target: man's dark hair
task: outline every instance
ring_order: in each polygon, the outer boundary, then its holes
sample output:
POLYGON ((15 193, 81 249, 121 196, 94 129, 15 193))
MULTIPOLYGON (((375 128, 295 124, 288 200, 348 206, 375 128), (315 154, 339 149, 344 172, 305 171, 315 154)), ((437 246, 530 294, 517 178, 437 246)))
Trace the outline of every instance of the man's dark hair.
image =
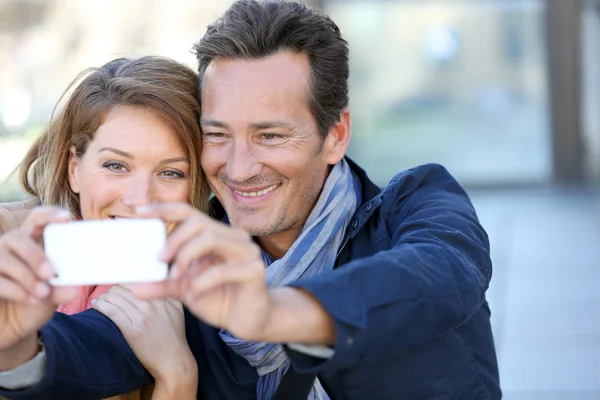
POLYGON ((271 0, 238 0, 226 11, 222 17, 208 27, 206 34, 192 47, 198 59, 199 81, 201 86, 205 70, 213 59, 260 59, 284 50, 307 54, 311 69, 308 105, 316 121, 320 133, 324 139, 332 126, 339 120, 341 110, 348 105, 348 85, 349 67, 347 42, 341 37, 339 29, 333 21, 316 10, 305 5, 294 2, 271 0))

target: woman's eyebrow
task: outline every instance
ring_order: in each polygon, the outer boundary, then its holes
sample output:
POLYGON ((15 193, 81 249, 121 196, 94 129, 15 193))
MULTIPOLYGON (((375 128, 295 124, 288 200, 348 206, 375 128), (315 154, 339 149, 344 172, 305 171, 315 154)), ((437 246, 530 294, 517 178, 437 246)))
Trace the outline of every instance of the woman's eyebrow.
POLYGON ((170 158, 162 160, 159 164, 167 164, 179 162, 183 162, 190 163, 190 161, 188 157, 177 157, 173 158, 170 158))
POLYGON ((112 147, 103 147, 99 149, 97 153, 100 153, 104 151, 109 151, 121 156, 132 159, 136 158, 131 154, 126 152, 112 147))

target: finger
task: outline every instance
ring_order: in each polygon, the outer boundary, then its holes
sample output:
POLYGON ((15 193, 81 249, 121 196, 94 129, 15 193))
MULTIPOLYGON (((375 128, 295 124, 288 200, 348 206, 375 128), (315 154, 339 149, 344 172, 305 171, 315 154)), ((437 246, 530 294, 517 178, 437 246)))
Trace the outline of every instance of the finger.
MULTIPOLYGON (((98 298, 117 307, 128 316, 132 323, 139 324, 142 319, 144 315, 148 315, 149 313, 148 307, 143 311, 139 308, 135 304, 123 297, 116 293, 112 292, 108 292, 98 298)), ((139 304, 143 301, 138 300, 139 304)))
POLYGON ((47 283, 37 278, 29 267, 23 263, 23 261, 11 253, 3 249, 0 249, 0 272, 5 278, 10 280, 15 284, 23 288, 28 294, 40 299, 46 298, 50 293, 50 288, 47 283))
POLYGON ((239 261, 250 259, 260 259, 260 252, 257 245, 233 232, 228 232, 224 229, 211 229, 205 231, 183 245, 178 251, 175 259, 172 265, 172 270, 171 274, 176 277, 181 276, 189 267, 193 260, 200 259, 209 255, 217 256, 228 262, 239 261))
MULTIPOLYGON (((184 281, 184 282, 188 282, 204 269, 211 266, 224 263, 223 262, 222 258, 215 255, 210 254, 199 258, 193 259, 187 264, 185 264, 182 260, 180 264, 189 265, 187 268, 181 268, 177 267, 174 263, 171 266, 171 270, 169 276, 171 280, 175 276, 184 281)), ((193 242, 188 245, 193 246, 193 242)))
POLYGON ((0 291, 2 299, 24 303, 30 301, 30 294, 25 290, 18 284, 7 278, 3 276, 0 276, 0 291))
POLYGON ((252 261, 230 263, 213 266, 207 269, 202 273, 197 275, 190 284, 186 301, 189 302, 196 298, 200 297, 204 294, 228 284, 238 284, 248 282, 260 282, 266 285, 265 279, 264 264, 258 260, 250 260, 252 261))
POLYGON ((216 222, 209 219, 205 219, 202 215, 192 215, 175 228, 169 235, 165 246, 160 256, 161 260, 170 263, 181 246, 191 238, 200 234, 208 226, 216 222))
POLYGON ((130 298, 134 300, 136 300, 136 298, 128 287, 124 285, 115 285, 111 287, 110 288, 107 293, 113 293, 121 296, 130 298))
MULTIPOLYGON (((135 212, 138 217, 145 218, 159 218, 166 222, 182 222, 195 214, 204 215, 196 209, 186 203, 160 203, 135 208, 135 212)), ((206 219, 210 217, 205 215, 206 219)))
POLYGON ((192 266, 188 269, 186 275, 177 279, 169 279, 158 282, 128 284, 127 287, 137 298, 144 300, 148 300, 169 298, 178 301, 182 301, 188 290, 191 281, 203 268, 214 264, 213 257, 208 257, 203 260, 196 260, 192 262, 192 266))
MULTIPOLYGON (((214 240, 218 242, 228 242, 231 249, 230 254, 236 252, 240 254, 247 254, 247 249, 235 245, 253 244, 251 237, 247 232, 241 229, 232 228, 220 222, 210 219, 207 221, 202 218, 192 217, 187 220, 183 223, 167 238, 166 251, 172 254, 178 253, 180 248, 191 239, 200 236, 214 240)), ((169 257, 168 262, 174 261, 169 257)))
POLYGON ((176 309, 181 312, 183 312, 183 306, 182 302, 176 299, 170 298, 166 298, 164 301, 169 304, 176 309))
POLYGON ((129 289, 119 286, 113 286, 107 293, 102 296, 106 301, 116 304, 125 312, 131 315, 131 319, 137 321, 138 318, 134 318, 134 314, 141 315, 149 315, 153 313, 152 306, 149 302, 138 299, 129 289))
POLYGON ((160 282, 142 283, 130 284, 128 286, 136 297, 141 300, 147 300, 158 299, 167 297, 180 298, 182 293, 180 289, 182 286, 182 280, 168 279, 160 282))
POLYGON ((56 305, 69 303, 73 301, 78 297, 81 290, 81 286, 53 286, 51 289, 51 294, 50 296, 52 304, 56 305))
POLYGON ((28 235, 24 232, 15 232, 13 240, 7 241, 5 246, 13 253, 41 279, 46 280, 54 276, 55 271, 46 256, 42 247, 28 235))
POLYGON ((40 207, 33 210, 25 220, 22 225, 21 229, 25 231, 28 235, 37 240, 41 238, 45 226, 51 223, 67 222, 71 220, 71 216, 68 211, 55 207, 40 207))
POLYGON ((92 305, 92 307, 106 316, 122 331, 134 325, 134 323, 128 314, 115 304, 103 300, 101 295, 92 305))

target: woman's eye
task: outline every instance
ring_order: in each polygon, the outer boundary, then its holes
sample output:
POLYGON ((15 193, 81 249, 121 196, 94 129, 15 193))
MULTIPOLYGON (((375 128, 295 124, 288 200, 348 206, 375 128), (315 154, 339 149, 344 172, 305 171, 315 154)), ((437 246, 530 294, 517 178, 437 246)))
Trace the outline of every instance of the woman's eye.
POLYGON ((108 162, 104 164, 103 167, 109 170, 116 172, 122 172, 126 170, 126 168, 123 164, 114 162, 108 162))
POLYGON ((162 175, 168 178, 184 178, 185 176, 182 172, 178 171, 174 171, 168 170, 170 171, 164 171, 163 170, 162 175))

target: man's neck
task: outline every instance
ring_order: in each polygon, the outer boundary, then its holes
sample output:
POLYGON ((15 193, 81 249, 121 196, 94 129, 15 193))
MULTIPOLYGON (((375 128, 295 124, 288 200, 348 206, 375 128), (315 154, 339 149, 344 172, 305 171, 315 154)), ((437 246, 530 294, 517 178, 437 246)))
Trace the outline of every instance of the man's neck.
POLYGON ((257 237, 256 239, 263 250, 274 258, 278 259, 282 258, 291 247, 300 234, 300 231, 295 229, 292 229, 273 235, 257 237))

